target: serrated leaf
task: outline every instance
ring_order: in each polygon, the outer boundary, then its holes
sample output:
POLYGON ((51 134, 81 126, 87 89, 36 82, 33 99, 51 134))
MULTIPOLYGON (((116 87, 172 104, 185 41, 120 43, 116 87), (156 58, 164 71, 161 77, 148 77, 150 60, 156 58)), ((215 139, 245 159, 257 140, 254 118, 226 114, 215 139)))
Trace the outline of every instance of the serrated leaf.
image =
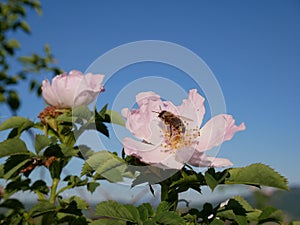
POLYGON ((90 225, 125 225, 127 224, 126 221, 117 220, 107 219, 103 218, 103 219, 96 220, 91 222, 91 223, 88 224, 90 225))
POLYGON ((111 110, 107 110, 106 113, 106 115, 108 115, 110 119, 110 123, 117 124, 123 126, 125 126, 125 123, 123 118, 118 112, 111 110))
POLYGON ((98 131, 107 137, 109 137, 109 131, 107 127, 101 120, 97 119, 95 121, 96 130, 98 131))
POLYGON ((133 223, 137 223, 139 221, 140 217, 136 215, 139 215, 138 211, 135 207, 136 211, 131 208, 134 206, 125 205, 121 205, 120 203, 113 201, 104 201, 106 202, 102 202, 96 206, 95 213, 97 216, 101 216, 112 219, 124 221, 128 221, 133 223))
POLYGON ((49 187, 47 185, 45 181, 41 180, 38 180, 34 182, 30 188, 33 191, 37 191, 43 194, 46 194, 47 195, 49 191, 49 187))
POLYGON ((89 175, 94 171, 94 167, 93 169, 87 162, 85 162, 82 167, 80 176, 89 175))
POLYGON ((22 167, 31 161, 31 159, 29 158, 21 162, 11 169, 4 174, 4 178, 8 180, 9 179, 14 175, 19 172, 22 167))
POLYGON ((139 210, 140 217, 142 221, 145 221, 149 218, 147 217, 152 217, 154 214, 154 210, 152 206, 150 205, 152 204, 146 203, 141 204, 143 205, 138 206, 138 210, 139 210))
POLYGON ((25 208, 24 206, 19 200, 15 199, 8 199, 6 200, 0 204, 0 207, 8 208, 13 209, 18 211, 25 208))
POLYGON ((92 114, 92 113, 87 106, 83 105, 76 107, 72 109, 72 117, 78 118, 86 120, 89 120, 91 118, 92 114))
POLYGON ((162 224, 167 225, 175 225, 173 224, 180 225, 184 225, 186 224, 184 220, 180 215, 175 212, 171 211, 166 211, 168 212, 163 212, 155 215, 153 219, 154 220, 162 224))
POLYGON ((56 206, 52 204, 45 200, 46 201, 41 201, 37 204, 32 207, 29 212, 28 215, 29 218, 34 217, 32 218, 51 212, 56 212, 57 210, 56 206))
POLYGON ((286 190, 290 190, 289 189, 287 185, 287 179, 274 170, 268 166, 260 163, 256 163, 245 167, 239 168, 234 168, 228 169, 228 171, 230 175, 231 176, 225 179, 225 184, 242 184, 258 186, 266 186, 273 187, 286 190))
POLYGON ((13 128, 17 128, 19 134, 24 130, 28 129, 34 126, 34 123, 31 121, 25 118, 17 116, 14 116, 5 121, 0 125, 0 131, 9 129, 13 128))
POLYGON ((101 117, 103 118, 101 119, 105 119, 105 114, 107 110, 108 104, 104 105, 104 107, 99 111, 98 115, 101 117))
POLYGON ((91 182, 87 183, 87 190, 91 192, 92 193, 95 191, 98 186, 99 186, 101 185, 97 182, 91 182))
POLYGON ((248 224, 246 216, 237 215, 235 219, 236 222, 240 225, 248 225, 248 224))
POLYGON ((254 210, 252 206, 241 196, 235 196, 230 199, 232 199, 238 202, 247 212, 252 211, 254 210))
POLYGON ((37 134, 35 138, 34 147, 36 151, 36 152, 38 155, 40 151, 51 144, 52 143, 51 139, 50 139, 46 136, 45 135, 41 135, 37 134))
POLYGON ((70 188, 78 187, 81 186, 85 186, 87 183, 88 179, 82 180, 77 176, 69 175, 66 177, 65 177, 63 181, 64 181, 68 182, 68 186, 70 186, 70 188))
MULTIPOLYGON (((87 164, 92 168, 99 174, 107 179, 112 182, 115 182, 122 181, 125 174, 127 174, 127 165, 124 160, 123 160, 114 154, 110 152, 106 151, 101 151, 96 153, 86 160, 86 164, 87 164)), ((86 167, 84 166, 84 168, 88 168, 86 167)))
POLYGON ((259 217, 259 223, 270 222, 276 222, 281 224, 284 218, 283 212, 280 210, 270 206, 267 206, 262 212, 259 217))
POLYGON ((207 184, 210 188, 212 191, 216 188, 215 187, 220 183, 210 174, 211 173, 205 172, 205 176, 204 177, 207 184))
POLYGON ((211 225, 224 225, 224 222, 220 220, 215 218, 210 224, 211 225))
POLYGON ((20 177, 13 181, 12 181, 6 185, 5 190, 5 198, 7 198, 13 194, 18 191, 25 191, 29 189, 30 179, 28 179, 22 180, 21 177, 20 177))
POLYGON ((171 206, 170 205, 168 202, 164 201, 162 201, 158 206, 156 211, 156 215, 157 214, 163 213, 169 211, 171 206))
POLYGON ((234 220, 235 218, 235 214, 233 210, 229 209, 230 210, 221 211, 217 213, 217 217, 218 217, 230 220, 234 220))
POLYGON ((71 196, 73 197, 69 197, 71 198, 64 200, 70 203, 73 201, 76 202, 77 206, 77 208, 83 210, 87 210, 89 207, 88 203, 84 200, 81 198, 77 196, 71 196))
POLYGON ((21 155, 27 154, 29 155, 30 153, 27 148, 24 142, 20 139, 19 139, 13 138, 15 139, 8 139, 0 143, 0 158, 8 156, 17 155, 21 155))

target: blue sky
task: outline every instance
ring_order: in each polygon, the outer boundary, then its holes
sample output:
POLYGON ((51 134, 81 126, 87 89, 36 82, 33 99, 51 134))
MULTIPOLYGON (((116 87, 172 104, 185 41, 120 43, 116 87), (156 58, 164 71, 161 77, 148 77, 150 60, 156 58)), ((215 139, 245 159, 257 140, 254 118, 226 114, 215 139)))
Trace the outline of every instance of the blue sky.
MULTIPOLYGON (((235 117, 238 123, 245 122, 247 127, 246 131, 238 133, 233 140, 224 144, 219 155, 228 158, 237 166, 244 166, 257 162, 266 163, 288 178, 291 184, 300 184, 299 174, 300 168, 300 150, 298 145, 300 121, 300 88, 300 26, 300 2, 296 0, 280 1, 276 0, 256 1, 165 1, 114 1, 63 1, 53 0, 51 1, 42 1, 43 14, 40 18, 33 11, 29 13, 28 20, 32 30, 32 35, 18 34, 22 47, 22 54, 40 51, 45 43, 50 44, 53 53, 57 59, 60 67, 67 71, 74 69, 85 71, 93 61, 106 52, 120 45, 135 41, 146 40, 161 40, 176 43, 189 49, 203 59, 213 72, 221 87, 226 101, 227 112, 235 117)), ((146 63, 142 65, 129 66, 118 73, 115 79, 106 86, 106 92, 101 97, 101 101, 111 103, 118 89, 140 76, 149 75, 172 77, 187 90, 195 86, 176 69, 158 64, 146 63)), ((42 110, 44 103, 33 95, 24 94, 25 98, 19 114, 33 118, 42 110)), ((50 75, 44 74, 40 77, 50 79, 50 75)), ((7 112, 6 108, 1 105, 2 111, 7 112)))

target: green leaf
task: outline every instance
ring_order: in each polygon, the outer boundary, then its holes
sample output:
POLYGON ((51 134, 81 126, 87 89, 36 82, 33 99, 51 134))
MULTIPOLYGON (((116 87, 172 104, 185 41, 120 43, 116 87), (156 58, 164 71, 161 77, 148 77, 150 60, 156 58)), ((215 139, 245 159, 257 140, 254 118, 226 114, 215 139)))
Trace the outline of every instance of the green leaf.
POLYGON ((70 186, 70 188, 79 187, 79 186, 83 186, 87 185, 87 183, 88 179, 82 180, 77 176, 69 175, 66 177, 65 177, 63 181, 64 181, 68 182, 68 186, 70 186))
POLYGON ((98 131, 107 137, 109 137, 109 132, 107 127, 101 120, 97 119, 95 121, 96 130, 98 131))
POLYGON ((254 210, 250 204, 241 196, 234 196, 234 197, 230 199, 234 200, 240 204, 238 205, 241 205, 247 212, 252 211, 254 210))
POLYGON ((49 192, 49 188, 46 183, 46 182, 42 180, 38 180, 34 182, 30 188, 31 190, 36 192, 36 191, 47 195, 49 192))
POLYGON ((72 109, 72 117, 78 118, 86 120, 90 120, 91 116, 92 118, 92 113, 87 106, 83 105, 76 107, 72 109))
POLYGON ((123 126, 125 126, 125 123, 123 118, 118 112, 111 110, 107 110, 106 113, 106 115, 108 115, 110 119, 110 123, 117 124, 123 126))
POLYGON ((210 188, 212 191, 216 188, 215 187, 220 183, 210 174, 211 173, 205 172, 205 176, 204 177, 207 184, 210 188))
POLYGON ((23 30, 25 32, 29 34, 30 32, 30 28, 28 24, 29 23, 24 22, 26 21, 21 21, 19 25, 20 25, 20 26, 23 30))
POLYGON ((286 190, 290 190, 289 189, 287 185, 287 179, 274 170, 268 166, 260 163, 255 163, 257 164, 253 164, 246 167, 238 168, 234 168, 228 169, 228 171, 230 175, 230 177, 226 178, 225 181, 226 184, 244 184, 258 186, 262 186, 260 185, 266 186, 273 187, 286 190))
POLYGON ((58 160, 53 161, 51 165, 49 166, 50 174, 52 179, 56 178, 60 179, 60 175, 62 171, 63 166, 63 162, 62 164, 61 159, 56 159, 58 160))
POLYGON ((0 143, 0 158, 8 156, 17 155, 21 155, 27 154, 29 155, 30 153, 27 148, 25 144, 22 140, 14 138, 15 139, 8 139, 0 143))
POLYGON ((0 125, 0 131, 9 129, 13 128, 17 128, 18 130, 18 134, 19 134, 23 131, 28 129, 34 126, 34 123, 31 121, 25 118, 17 116, 13 116, 4 122, 0 125))
POLYGON ((158 214, 162 213, 167 212, 169 211, 171 206, 170 205, 168 202, 164 201, 162 201, 158 206, 156 212, 158 214))
POLYGON ((18 211, 25 208, 24 206, 19 200, 15 199, 8 199, 6 200, 0 204, 0 207, 2 207, 16 210, 17 211, 18 211))
POLYGON ((211 225, 224 225, 224 222, 220 220, 215 218, 210 224, 211 225))
POLYGON ((103 219, 96 220, 88 224, 91 225, 125 225, 127 224, 126 221, 117 220, 111 219, 107 219, 103 218, 103 219))
POLYGON ((184 225, 186 224, 184 220, 180 215, 175 212, 171 211, 166 211, 168 212, 163 212, 156 214, 153 218, 153 220, 159 222, 160 224, 169 225, 175 225, 173 224, 180 225, 184 225))
POLYGON ((85 162, 82 167, 80 176, 89 175, 91 176, 94 171, 94 167, 93 169, 87 162, 85 162))
POLYGON ((97 182, 91 182, 87 183, 87 190, 91 192, 92 193, 95 191, 98 186, 99 186, 101 185, 97 182))
POLYGON ((246 216, 237 215, 235 219, 236 222, 240 225, 248 225, 248 224, 246 216))
POLYGON ((104 107, 99 111, 98 115, 101 117, 103 118, 101 119, 105 119, 105 114, 107 110, 108 104, 104 105, 104 107))
POLYGON ((218 217, 230 220, 234 220, 236 218, 235 214, 233 210, 229 209, 230 210, 221 211, 217 213, 217 217, 218 217))
POLYGON ((12 181, 6 185, 5 190, 5 196, 8 197, 12 195, 14 193, 18 191, 25 191, 30 189, 29 185, 31 181, 32 180, 28 179, 22 180, 21 177, 18 177, 16 180, 12 181))
POLYGON ((9 179, 17 174, 18 174, 22 167, 26 165, 27 163, 31 162, 31 159, 29 158, 25 160, 18 164, 14 167, 8 171, 4 174, 4 178, 8 180, 9 179))
POLYGON ((52 140, 47 137, 48 136, 42 135, 37 134, 35 138, 34 147, 36 151, 36 152, 38 155, 40 151, 51 144, 52 142, 52 140))
POLYGON ((1 179, 4 178, 4 164, 1 164, 0 167, 0 177, 1 179))
POLYGON ((141 204, 143 205, 138 206, 138 210, 139 210, 140 217, 142 221, 145 221, 149 218, 147 217, 152 217, 154 214, 154 210, 152 206, 150 205, 152 204, 146 203, 141 204))
POLYGON ((274 208, 270 206, 267 206, 262 212, 260 216, 259 217, 259 223, 272 222, 276 222, 280 224, 281 224, 282 220, 283 222, 284 217, 283 212, 281 210, 274 208))
POLYGON ((52 204, 45 200, 46 201, 41 201, 37 204, 32 207, 29 212, 28 215, 29 219, 31 217, 35 218, 34 217, 40 216, 44 214, 52 212, 56 212, 57 210, 56 206, 52 204))
POLYGON ((64 202, 67 202, 69 204, 73 202, 77 203, 76 204, 76 208, 82 210, 87 210, 89 207, 88 203, 84 200, 77 196, 73 196, 69 198, 64 200, 64 202))
POLYGON ((95 212, 97 216, 101 216, 112 219, 124 221, 128 221, 133 223, 137 223, 139 220, 139 213, 137 209, 133 206, 131 205, 121 205, 120 203, 113 201, 104 201, 106 202, 102 202, 96 206, 95 212))
POLYGON ((7 43, 7 45, 11 48, 20 48, 20 46, 19 42, 15 39, 10 39, 7 43))
POLYGON ((104 177, 108 180, 112 182, 115 182, 122 181, 124 175, 128 174, 127 169, 127 165, 124 160, 123 160, 114 154, 110 152, 106 151, 101 151, 96 153, 86 160, 86 164, 90 165, 88 166, 84 166, 84 170, 88 167, 89 167, 93 168, 96 172, 97 173, 104 177))
POLYGON ((300 225, 300 221, 293 221, 288 224, 289 225, 300 225))
POLYGON ((13 111, 15 111, 19 108, 20 104, 20 101, 18 93, 15 91, 9 91, 7 101, 8 104, 13 111))

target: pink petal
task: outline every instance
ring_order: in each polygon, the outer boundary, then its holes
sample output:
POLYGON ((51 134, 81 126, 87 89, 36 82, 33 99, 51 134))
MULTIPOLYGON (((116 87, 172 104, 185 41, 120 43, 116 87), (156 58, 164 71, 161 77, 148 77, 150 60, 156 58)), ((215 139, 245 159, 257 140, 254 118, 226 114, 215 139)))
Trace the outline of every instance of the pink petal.
POLYGON ((146 163, 159 163, 165 160, 169 157, 170 157, 170 153, 165 151, 161 145, 160 144, 156 145, 148 144, 138 141, 137 141, 127 137, 123 139, 122 144, 123 144, 126 155, 129 155, 134 156, 140 158, 140 160, 146 163))
POLYGON ((84 75, 79 71, 75 70, 71 70, 68 75, 65 73, 57 76, 52 79, 52 84, 50 87, 50 83, 46 81, 42 83, 44 83, 43 91, 42 95, 47 103, 58 108, 71 108, 75 106, 83 105, 87 105, 97 98, 98 94, 103 90, 103 86, 101 83, 104 77, 103 75, 92 75, 91 73, 84 75))
POLYGON ((232 163, 232 162, 227 159, 223 158, 219 158, 207 156, 204 152, 201 152, 195 151, 192 157, 191 158, 188 162, 190 165, 198 167, 225 167, 234 165, 232 163))
POLYGON ((161 164, 153 165, 164 169, 175 169, 180 170, 184 165, 181 161, 177 160, 176 155, 174 154, 169 154, 169 156, 164 160, 159 163, 161 164))
POLYGON ((147 140, 151 139, 152 132, 150 128, 151 121, 153 120, 157 120, 159 119, 157 114, 154 110, 159 108, 160 105, 162 105, 162 101, 161 101, 159 96, 152 92, 142 92, 136 96, 137 104, 138 102, 139 108, 137 109, 132 109, 131 113, 127 108, 122 110, 122 115, 127 119, 126 124, 126 128, 130 130, 134 136, 135 135, 138 138, 142 140, 147 140))
POLYGON ((85 78, 90 89, 96 92, 102 91, 103 90, 103 86, 102 84, 104 77, 104 75, 99 74, 95 74, 89 73, 85 75, 85 78))
POLYGON ((178 111, 179 111, 179 115, 188 119, 193 120, 191 121, 186 121, 188 122, 190 127, 193 128, 199 128, 202 123, 203 118, 205 113, 205 109, 204 104, 205 99, 199 94, 198 94, 196 89, 189 90, 189 94, 188 99, 184 99, 181 105, 177 107, 178 111))
POLYGON ((52 106, 57 105, 59 104, 57 100, 58 98, 55 92, 54 93, 50 84, 49 80, 43 80, 42 85, 42 95, 47 104, 52 105, 52 106))
POLYGON ((198 139, 198 143, 197 150, 201 152, 208 150, 214 147, 219 145, 225 141, 230 140, 236 132, 240 131, 245 130, 245 126, 244 123, 243 123, 238 126, 235 125, 235 121, 231 115, 223 114, 221 114, 214 117, 207 122, 200 130, 200 136, 198 139))

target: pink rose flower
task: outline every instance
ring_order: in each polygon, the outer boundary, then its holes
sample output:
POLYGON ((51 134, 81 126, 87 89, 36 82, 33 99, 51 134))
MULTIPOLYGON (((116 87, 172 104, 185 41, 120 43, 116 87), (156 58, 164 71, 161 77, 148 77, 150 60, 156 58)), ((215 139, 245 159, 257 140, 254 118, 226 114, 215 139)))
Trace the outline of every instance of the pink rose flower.
POLYGON ((239 126, 235 125, 235 121, 231 115, 223 114, 218 115, 209 120, 204 126, 200 128, 205 113, 204 102, 204 98, 198 94, 196 88, 189 91, 188 99, 184 99, 180 106, 176 106, 168 101, 162 101, 159 95, 153 92, 147 92, 139 93, 136 97, 138 108, 130 110, 126 108, 122 110, 122 115, 127 119, 126 128, 130 130, 134 136, 143 141, 134 140, 128 137, 123 139, 124 150, 126 154, 137 157, 142 161, 149 164, 165 168, 180 169, 186 163, 194 166, 203 167, 222 167, 231 166, 232 164, 228 159, 212 157, 205 154, 206 151, 211 149, 232 138, 235 133, 246 128, 243 122, 239 126), (167 115, 168 116, 173 115, 171 122, 169 118, 162 118, 167 115))
POLYGON ((55 76, 52 80, 52 85, 47 79, 42 81, 42 95, 47 104, 61 109, 66 108, 70 108, 81 105, 87 105, 96 99, 100 92, 103 92, 104 90, 102 83, 104 75, 94 75, 91 73, 84 75, 79 71, 75 70, 71 70, 68 75, 66 73, 59 75, 55 76))

